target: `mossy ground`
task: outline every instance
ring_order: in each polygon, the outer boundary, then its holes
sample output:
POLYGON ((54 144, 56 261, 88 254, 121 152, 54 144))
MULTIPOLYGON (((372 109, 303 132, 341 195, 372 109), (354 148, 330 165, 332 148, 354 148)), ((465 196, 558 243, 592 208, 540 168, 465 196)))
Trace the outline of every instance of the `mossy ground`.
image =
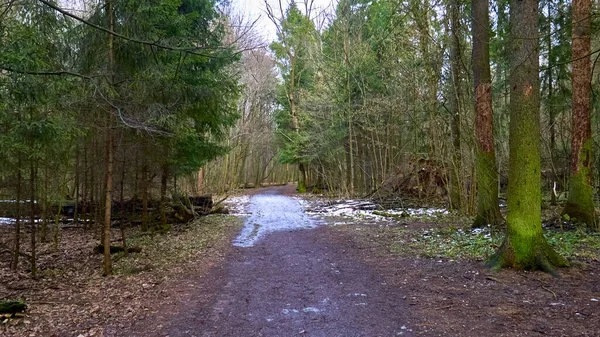
MULTIPOLYGON (((383 244, 387 246, 389 251, 400 256, 457 259, 483 261, 492 256, 501 245, 504 239, 504 231, 487 226, 483 228, 471 229, 472 218, 451 213, 446 215, 415 217, 405 217, 395 214, 389 214, 388 218, 394 220, 394 225, 368 227, 357 230, 355 235, 367 238, 377 238, 383 244)), ((579 261, 600 260, 600 233, 589 230, 586 226, 566 222, 558 216, 559 207, 549 207, 544 210, 544 217, 548 219, 545 223, 543 231, 549 246, 560 255, 570 260, 579 261)), ((378 215, 386 216, 387 212, 381 211, 378 215)))

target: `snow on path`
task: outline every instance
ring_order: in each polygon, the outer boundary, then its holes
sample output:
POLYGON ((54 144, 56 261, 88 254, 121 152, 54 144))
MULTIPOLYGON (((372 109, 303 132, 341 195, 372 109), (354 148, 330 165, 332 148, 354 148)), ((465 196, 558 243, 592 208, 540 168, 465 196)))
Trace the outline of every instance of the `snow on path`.
POLYGON ((269 194, 260 194, 253 196, 247 209, 251 214, 245 222, 244 226, 241 232, 233 242, 233 246, 244 247, 250 247, 263 237, 270 233, 278 231, 285 231, 309 228, 315 228, 317 224, 314 220, 307 216, 302 205, 298 199, 286 196, 267 193, 269 194))
MULTIPOLYGON (((369 221, 384 222, 395 221, 392 216, 435 217, 448 214, 448 210, 441 208, 413 208, 391 209, 383 211, 378 210, 379 206, 369 201, 363 200, 340 200, 325 202, 321 200, 308 201, 299 197, 292 197, 281 195, 274 191, 267 192, 250 197, 246 196, 234 197, 226 202, 235 215, 248 216, 241 232, 233 242, 233 246, 244 247, 253 247, 256 242, 269 233, 299 229, 314 228, 318 225, 328 223, 327 218, 333 217, 351 219, 355 221, 369 221)), ((333 225, 346 224, 343 222, 334 222, 333 225)))

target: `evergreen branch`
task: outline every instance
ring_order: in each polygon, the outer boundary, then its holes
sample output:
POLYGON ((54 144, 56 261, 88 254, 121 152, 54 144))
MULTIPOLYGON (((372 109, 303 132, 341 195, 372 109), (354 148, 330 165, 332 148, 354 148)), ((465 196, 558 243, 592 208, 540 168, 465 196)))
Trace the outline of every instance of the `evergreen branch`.
POLYGON ((127 41, 135 43, 172 51, 178 51, 205 57, 213 59, 221 59, 218 57, 211 55, 197 52, 196 50, 202 49, 201 47, 189 48, 180 48, 171 46, 163 45, 153 41, 147 41, 141 40, 127 36, 93 23, 69 12, 55 5, 49 1, 45 0, 37 0, 40 2, 60 13, 75 20, 80 22, 93 28, 127 41))
POLYGON ((574 59, 569 60, 562 62, 556 63, 550 66, 542 68, 539 69, 542 71, 549 70, 558 66, 570 64, 577 61, 584 59, 598 53, 600 53, 600 48, 597 49, 587 54, 574 59))

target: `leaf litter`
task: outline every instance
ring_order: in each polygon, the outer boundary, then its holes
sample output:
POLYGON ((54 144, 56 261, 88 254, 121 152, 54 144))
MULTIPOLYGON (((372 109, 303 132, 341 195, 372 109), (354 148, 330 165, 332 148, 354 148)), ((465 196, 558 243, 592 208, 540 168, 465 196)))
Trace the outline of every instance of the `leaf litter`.
MULTIPOLYGON (((0 321, 0 336, 73 336, 84 337, 116 335, 116 331, 126 329, 135 321, 152 314, 161 303, 175 297, 170 286, 189 273, 207 273, 210 267, 222 259, 232 237, 240 229, 241 221, 233 216, 215 215, 198 219, 185 225, 176 225, 168 232, 152 236, 133 228, 127 229, 128 245, 142 247, 141 253, 112 254, 114 275, 106 277, 101 276, 102 255, 92 252, 98 237, 97 231, 65 226, 61 231, 59 249, 55 252, 49 242, 38 245, 38 261, 39 279, 33 280, 30 276, 28 263, 21 259, 18 271, 9 270, 10 254, 0 254, 0 299, 23 299, 29 308, 25 315, 0 321)), ((12 229, 8 227, 1 230, 0 237, 4 240, 10 236, 12 229)), ((113 230, 113 242, 120 244, 120 231, 113 230)))

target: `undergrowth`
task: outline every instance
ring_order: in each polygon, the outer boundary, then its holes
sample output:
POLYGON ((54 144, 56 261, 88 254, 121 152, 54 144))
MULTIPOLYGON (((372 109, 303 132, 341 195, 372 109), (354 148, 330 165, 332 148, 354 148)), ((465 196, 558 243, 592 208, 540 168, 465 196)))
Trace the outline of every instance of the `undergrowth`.
MULTIPOLYGON (((503 233, 492 231, 488 228, 472 230, 468 228, 445 227, 436 229, 428 229, 417 231, 397 230, 396 239, 391 246, 391 252, 403 255, 419 255, 424 257, 458 259, 471 259, 482 260, 492 255, 501 244, 503 239, 503 233)), ((560 254, 569 259, 600 260, 600 234, 581 229, 570 231, 562 231, 554 229, 545 229, 544 234, 550 245, 560 254)))
POLYGON ((131 275, 155 269, 167 269, 194 258, 203 252, 224 237, 231 229, 239 229, 242 224, 239 218, 232 216, 215 215, 200 218, 185 225, 176 225, 168 232, 151 236, 147 235, 135 236, 127 240, 128 246, 137 246, 142 248, 141 253, 131 253, 125 256, 121 253, 115 256, 114 270, 118 274, 131 275))

